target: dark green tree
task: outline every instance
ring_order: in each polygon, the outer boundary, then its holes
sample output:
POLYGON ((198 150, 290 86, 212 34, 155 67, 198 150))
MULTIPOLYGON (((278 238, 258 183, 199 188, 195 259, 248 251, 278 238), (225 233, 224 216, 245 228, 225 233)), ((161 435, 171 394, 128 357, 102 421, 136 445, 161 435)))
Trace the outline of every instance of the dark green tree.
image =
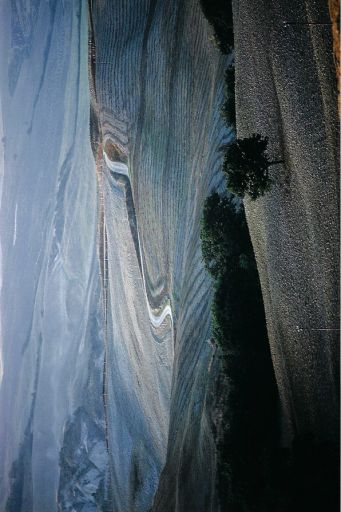
POLYGON ((268 138, 258 134, 254 134, 250 137, 236 140, 225 147, 223 170, 227 175, 227 189, 243 199, 245 195, 249 195, 253 201, 270 189, 272 181, 269 175, 269 167, 276 164, 283 163, 283 160, 270 160, 266 152, 268 143, 268 138))
POLYGON ((248 238, 248 233, 243 208, 235 208, 233 197, 221 196, 216 192, 213 192, 207 199, 205 203, 202 222, 201 236, 203 260, 206 268, 212 277, 216 279, 224 274, 231 263, 240 266, 240 257, 248 259, 252 253, 252 248, 248 238), (245 247, 248 247, 248 251, 245 251, 245 247), (250 253, 247 255, 243 254, 246 252, 250 253))

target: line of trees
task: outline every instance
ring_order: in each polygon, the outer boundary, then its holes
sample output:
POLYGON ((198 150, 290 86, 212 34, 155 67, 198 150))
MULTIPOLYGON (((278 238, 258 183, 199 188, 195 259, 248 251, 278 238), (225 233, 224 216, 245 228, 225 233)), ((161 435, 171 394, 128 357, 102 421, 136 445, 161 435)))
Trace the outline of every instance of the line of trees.
POLYGON ((206 268, 214 280, 214 295, 212 309, 212 334, 222 353, 222 392, 225 396, 223 411, 223 421, 224 435, 217 438, 218 466, 218 487, 222 511, 264 511, 273 504, 272 497, 266 488, 271 480, 271 467, 278 437, 277 413, 277 391, 269 348, 261 293, 256 264, 247 226, 243 206, 236 206, 236 200, 226 195, 222 196, 215 192, 206 199, 203 216, 201 234, 203 259, 206 268))

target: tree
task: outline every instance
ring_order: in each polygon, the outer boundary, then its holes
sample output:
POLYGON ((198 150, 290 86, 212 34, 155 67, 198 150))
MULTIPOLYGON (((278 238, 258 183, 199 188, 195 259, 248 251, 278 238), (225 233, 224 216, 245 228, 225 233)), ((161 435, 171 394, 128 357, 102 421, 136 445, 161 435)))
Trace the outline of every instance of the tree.
MULTIPOLYGON (((220 196, 217 192, 213 192, 206 200, 204 208, 201 230, 201 236, 203 260, 206 268, 212 277, 216 279, 224 274, 226 270, 232 263, 239 265, 240 254, 244 251, 241 246, 248 243, 248 235, 243 208, 236 209, 232 197, 220 196)), ((249 252, 252 253, 251 243, 249 245, 249 252)))
POLYGON ((270 160, 266 152, 268 143, 268 138, 258 134, 254 134, 250 137, 236 140, 225 147, 223 170, 227 176, 227 182, 228 190, 242 198, 247 194, 254 200, 261 196, 270 189, 272 182, 268 172, 269 167, 276 164, 283 163, 283 160, 270 160))

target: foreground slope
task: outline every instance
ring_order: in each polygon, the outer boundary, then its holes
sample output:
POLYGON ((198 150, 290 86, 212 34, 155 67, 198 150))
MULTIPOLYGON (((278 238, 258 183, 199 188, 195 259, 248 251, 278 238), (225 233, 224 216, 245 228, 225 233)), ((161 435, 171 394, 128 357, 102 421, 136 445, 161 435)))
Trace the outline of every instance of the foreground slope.
POLYGON ((284 158, 286 164, 273 167, 271 177, 275 180, 271 192, 257 202, 245 201, 247 219, 259 269, 272 354, 282 404, 284 441, 288 442, 295 435, 312 433, 318 441, 336 440, 338 420, 339 301, 338 284, 339 238, 338 127, 335 70, 333 64, 331 31, 327 3, 322 1, 259 1, 255 9, 247 0, 233 2, 235 34, 236 72, 236 103, 238 136, 242 137, 257 132, 269 137, 269 153, 274 159, 284 158))

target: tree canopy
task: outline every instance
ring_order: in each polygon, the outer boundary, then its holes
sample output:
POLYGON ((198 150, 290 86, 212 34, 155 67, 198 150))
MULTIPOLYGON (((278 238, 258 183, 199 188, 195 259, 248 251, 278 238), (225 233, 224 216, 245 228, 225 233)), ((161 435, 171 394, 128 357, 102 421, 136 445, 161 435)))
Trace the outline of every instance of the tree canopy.
POLYGON ((217 278, 225 273, 229 263, 233 262, 237 262, 242 251, 242 246, 246 244, 247 230, 242 209, 238 209, 234 206, 232 197, 220 196, 216 191, 207 198, 204 208, 201 233, 202 250, 203 258, 206 267, 212 277, 217 278))
POLYGON ((270 189, 272 182, 267 169, 272 165, 283 162, 280 160, 271 161, 266 152, 268 144, 268 138, 258 134, 254 134, 249 137, 242 139, 238 138, 233 142, 225 147, 223 170, 226 174, 227 178, 227 186, 230 191, 242 198, 247 194, 254 200, 261 196, 270 189))

